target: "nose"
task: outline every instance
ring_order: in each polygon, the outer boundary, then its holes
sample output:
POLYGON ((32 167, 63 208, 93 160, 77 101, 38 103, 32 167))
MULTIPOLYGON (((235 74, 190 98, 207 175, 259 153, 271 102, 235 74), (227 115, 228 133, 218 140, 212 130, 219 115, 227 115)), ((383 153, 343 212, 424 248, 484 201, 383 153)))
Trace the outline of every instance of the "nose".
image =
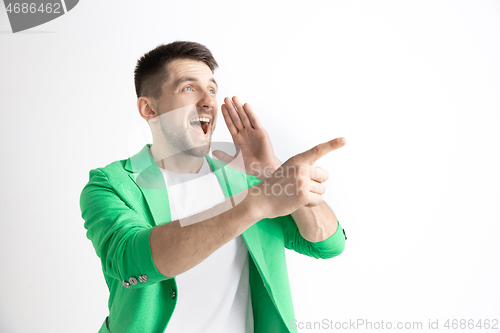
POLYGON ((205 109, 211 109, 215 111, 217 108, 215 95, 210 93, 209 91, 203 91, 205 92, 200 92, 200 97, 198 103, 198 107, 205 109))

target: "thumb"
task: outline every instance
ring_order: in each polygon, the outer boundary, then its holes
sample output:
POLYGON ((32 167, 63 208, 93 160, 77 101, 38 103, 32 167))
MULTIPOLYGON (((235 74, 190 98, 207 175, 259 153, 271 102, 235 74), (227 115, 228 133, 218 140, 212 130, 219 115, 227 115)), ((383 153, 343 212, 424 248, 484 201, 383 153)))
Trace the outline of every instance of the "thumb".
POLYGON ((216 158, 225 163, 228 164, 234 159, 234 157, 229 155, 226 153, 220 150, 214 150, 212 153, 216 158))
POLYGON ((320 158, 330 152, 339 148, 343 147, 345 144, 345 137, 340 137, 317 145, 309 150, 306 151, 300 154, 296 155, 299 159, 312 165, 320 158))

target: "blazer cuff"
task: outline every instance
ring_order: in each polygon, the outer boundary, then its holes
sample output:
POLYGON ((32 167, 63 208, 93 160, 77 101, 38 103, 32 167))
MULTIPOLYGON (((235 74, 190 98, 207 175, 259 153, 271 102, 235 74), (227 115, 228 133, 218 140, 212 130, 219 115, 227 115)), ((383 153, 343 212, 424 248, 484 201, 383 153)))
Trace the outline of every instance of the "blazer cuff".
MULTIPOLYGON (((147 282, 140 285, 146 285, 169 279, 172 277, 167 277, 161 274, 157 269, 155 265, 152 257, 150 241, 150 235, 153 229, 154 228, 149 228, 141 231, 136 235, 136 247, 138 255, 138 259, 141 264, 141 272, 137 272, 136 276, 147 276, 147 282)), ((135 264, 134 267, 138 267, 135 264)))
POLYGON ((317 250, 322 253, 325 252, 329 252, 333 249, 338 249, 340 245, 343 251, 343 249, 346 238, 345 233, 341 226, 339 222, 337 221, 338 224, 336 232, 326 239, 318 242, 310 242, 311 246, 317 250))

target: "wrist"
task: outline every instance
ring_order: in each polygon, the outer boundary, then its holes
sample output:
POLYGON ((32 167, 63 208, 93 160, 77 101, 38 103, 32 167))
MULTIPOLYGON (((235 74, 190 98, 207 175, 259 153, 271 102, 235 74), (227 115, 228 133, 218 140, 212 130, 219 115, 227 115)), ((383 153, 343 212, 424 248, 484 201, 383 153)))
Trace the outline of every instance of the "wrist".
POLYGON ((244 199, 246 207, 245 207, 247 212, 252 219, 256 221, 259 221, 269 216, 268 211, 269 211, 268 202, 265 197, 262 183, 256 185, 249 188, 246 198, 244 199))
POLYGON ((274 170, 275 172, 283 163, 275 157, 275 160, 273 164, 274 170))
POLYGON ((262 177, 259 178, 262 180, 268 178, 270 178, 274 173, 282 164, 283 163, 276 158, 274 158, 274 160, 269 163, 264 169, 262 173, 262 177))

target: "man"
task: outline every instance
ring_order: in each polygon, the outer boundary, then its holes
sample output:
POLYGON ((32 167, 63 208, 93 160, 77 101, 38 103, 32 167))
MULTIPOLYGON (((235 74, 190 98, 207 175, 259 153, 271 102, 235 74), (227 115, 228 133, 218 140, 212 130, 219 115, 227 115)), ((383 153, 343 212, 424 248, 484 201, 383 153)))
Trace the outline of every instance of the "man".
POLYGON ((340 138, 319 145, 282 163, 275 156, 268 136, 251 107, 241 103, 238 97, 226 98, 220 109, 238 150, 234 158, 220 151, 213 151, 218 160, 208 156, 218 114, 216 95, 218 87, 213 75, 217 63, 208 49, 201 44, 190 42, 175 42, 159 46, 139 59, 135 71, 135 81, 139 114, 149 122, 153 136, 153 145, 148 144, 137 154, 128 159, 114 162, 105 167, 91 170, 89 182, 82 191, 80 204, 87 234, 101 260, 103 272, 110 292, 108 306, 110 312, 99 332, 226 332, 237 333, 260 332, 290 332, 294 317, 286 266, 284 247, 317 258, 332 258, 344 250, 345 235, 332 211, 321 199, 328 172, 312 164, 321 156, 344 145, 344 139, 340 138))

